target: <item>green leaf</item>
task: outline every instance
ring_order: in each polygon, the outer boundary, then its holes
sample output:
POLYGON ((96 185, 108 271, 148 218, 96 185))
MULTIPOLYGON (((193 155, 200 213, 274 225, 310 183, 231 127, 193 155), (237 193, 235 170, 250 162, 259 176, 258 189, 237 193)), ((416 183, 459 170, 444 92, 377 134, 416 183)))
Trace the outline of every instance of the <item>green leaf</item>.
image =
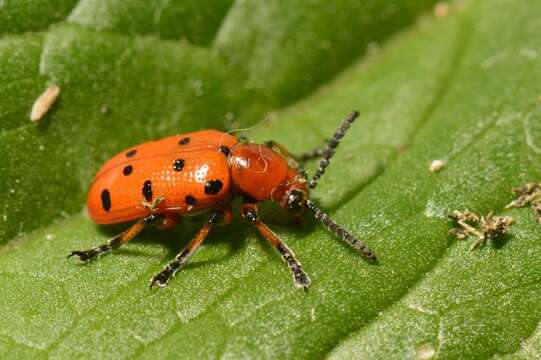
POLYGON ((354 0, 328 1, 281 0, 281 1, 250 1, 239 2, 229 12, 215 40, 217 49, 222 53, 238 76, 244 78, 246 88, 264 98, 273 106, 283 106, 311 92, 314 87, 330 79, 340 69, 348 65, 372 46, 400 28, 410 23, 419 12, 429 7, 434 1, 429 0, 407 1, 354 0))
MULTIPOLYGON (((208 28, 196 23, 174 31, 169 20, 149 22, 152 8, 141 1, 141 17, 125 17, 122 2, 112 2, 105 12, 93 1, 80 1, 68 20, 41 32, 0 38, 0 114, 0 182, 5 198, 0 207, 0 280, 3 290, 0 300, 0 357, 104 358, 206 357, 247 358, 535 358, 541 354, 539 330, 541 315, 541 229, 529 209, 503 210, 512 199, 511 188, 529 181, 541 181, 541 71, 540 4, 533 2, 519 6, 512 0, 485 0, 454 3, 447 19, 433 20, 426 14, 407 30, 397 31, 429 3, 414 8, 396 0, 389 19, 383 2, 337 2, 336 11, 302 2, 293 4, 234 2, 226 14, 225 6, 196 7, 193 12, 216 14, 208 28), (165 289, 148 290, 148 279, 181 250, 202 222, 185 222, 174 232, 149 230, 115 253, 83 266, 65 258, 69 251, 99 244, 125 227, 103 228, 95 226, 81 210, 87 185, 100 164, 117 151, 133 143, 191 129, 253 124, 267 111, 269 120, 255 126, 248 134, 255 141, 274 139, 297 153, 324 143, 348 111, 356 109, 363 113, 345 137, 313 198, 377 252, 381 263, 373 266, 311 219, 296 227, 281 212, 267 211, 270 225, 294 251, 314 282, 307 292, 296 290, 279 255, 242 220, 216 230, 203 248, 165 289), (450 238, 448 213, 466 208, 481 213, 507 214, 516 220, 507 237, 471 252, 469 242, 450 238), (38 127, 25 118, 33 101, 49 83, 60 84, 61 96, 38 127), (308 44, 328 39, 332 51, 306 51, 308 44), (379 41, 392 32, 394 36, 365 54, 371 33, 379 41), (447 162, 439 173, 429 172, 429 163, 436 158, 447 162), (167 39, 185 37, 203 47, 167 39), (358 25, 354 14, 365 14, 358 25), (396 9, 409 9, 404 17, 396 9), (335 28, 344 21, 352 26, 335 28), (95 19, 105 13, 112 18, 95 19)), ((180 5, 170 5, 175 18, 189 17, 180 5)))
POLYGON ((22 33, 29 31, 42 30, 51 24, 61 20, 71 12, 78 0, 2 0, 0 3, 0 34, 11 33, 22 33))
POLYGON ((231 110, 228 89, 224 86, 233 82, 225 81, 226 73, 221 61, 207 49, 148 38, 135 40, 114 34, 101 34, 62 24, 43 35, 27 35, 31 39, 9 38, 5 40, 6 53, 0 60, 8 78, 0 85, 14 104, 7 108, 5 119, 0 130, 0 140, 4 145, 2 149, 0 182, 6 185, 7 200, 0 204, 0 213, 5 214, 3 225, 0 229, 0 242, 5 241, 23 229, 34 227, 62 214, 78 211, 81 207, 88 184, 99 165, 115 152, 131 144, 158 137, 183 129, 213 126, 224 122, 226 114, 231 110), (47 116, 37 127, 30 123, 27 115, 33 102, 49 83, 57 83, 61 89, 60 97, 47 116), (38 209, 28 217, 28 208, 38 209), (17 61, 19 57, 25 59, 21 64, 17 61), (9 52, 16 47, 18 52, 9 52))
POLYGON ((81 0, 69 17, 69 22, 81 25, 87 28, 102 31, 110 31, 128 35, 155 35, 165 39, 176 39, 183 38, 195 44, 209 44, 213 39, 233 0, 216 0, 203 2, 195 0, 175 0, 163 1, 133 0, 129 1, 115 0, 106 2, 99 0, 81 0))

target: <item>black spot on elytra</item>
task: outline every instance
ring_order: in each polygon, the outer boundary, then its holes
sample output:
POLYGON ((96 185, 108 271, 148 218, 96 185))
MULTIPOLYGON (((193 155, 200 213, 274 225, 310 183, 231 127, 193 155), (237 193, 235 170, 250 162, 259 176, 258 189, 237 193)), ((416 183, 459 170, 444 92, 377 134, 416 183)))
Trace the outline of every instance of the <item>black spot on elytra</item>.
POLYGON ((185 145, 189 143, 190 142, 190 138, 188 137, 184 137, 186 138, 182 138, 179 142, 179 145, 185 145))
POLYGON ((124 175, 127 176, 131 174, 133 170, 133 167, 130 165, 128 165, 124 167, 123 172, 124 175))
POLYGON ((186 204, 191 205, 193 206, 197 204, 197 200, 191 195, 189 195, 185 197, 185 200, 186 204))
POLYGON ((219 152, 220 151, 227 156, 229 155, 230 151, 231 150, 227 147, 223 145, 222 144, 219 148, 219 152))
POLYGON ((105 189, 101 192, 101 196, 102 206, 104 210, 104 211, 108 212, 110 210, 111 206, 111 199, 109 191, 106 189, 105 189))
POLYGON ((223 185, 222 181, 218 180, 210 180, 206 182, 204 188, 206 194, 211 195, 217 194, 222 189, 223 185))
POLYGON ((126 157, 133 157, 137 152, 137 150, 135 149, 133 149, 131 150, 126 153, 126 157))
POLYGON ((146 201, 151 201, 152 199, 153 194, 152 189, 152 185, 150 180, 146 180, 143 185, 142 192, 143 196, 145 197, 146 201))
POLYGON ((173 167, 175 171, 180 171, 184 168, 185 162, 183 159, 176 159, 173 163, 173 167))

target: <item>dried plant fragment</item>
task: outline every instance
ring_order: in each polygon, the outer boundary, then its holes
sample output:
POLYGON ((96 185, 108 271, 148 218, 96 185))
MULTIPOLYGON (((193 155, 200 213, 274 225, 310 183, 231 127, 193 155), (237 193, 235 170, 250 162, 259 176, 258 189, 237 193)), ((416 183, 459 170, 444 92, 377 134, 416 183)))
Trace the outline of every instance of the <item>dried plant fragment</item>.
MULTIPOLYGON (((508 231, 509 227, 514 223, 514 219, 509 216, 495 216, 491 213, 489 213, 486 218, 481 218, 482 227, 482 231, 486 240, 495 239, 504 234, 508 231)), ((473 246, 474 249, 478 246, 473 246)))
POLYGON ((459 239, 465 239, 470 235, 474 235, 477 237, 481 237, 482 235, 475 227, 478 223, 480 219, 476 214, 467 210, 463 211, 463 212, 456 210, 448 216, 457 223, 461 227, 454 228, 449 231, 450 234, 455 236, 459 239))
POLYGON ((460 226, 455 228, 451 229, 449 233, 455 236, 459 239, 465 239, 469 236, 474 236, 476 239, 470 248, 470 250, 474 250, 485 244, 488 240, 495 239, 506 233, 515 220, 508 216, 495 216, 491 213, 487 214, 486 217, 479 217, 476 213, 466 210, 461 212, 456 210, 449 216, 460 226))
POLYGON ((56 85, 52 84, 42 93, 34 103, 31 110, 30 119, 33 122, 38 122, 44 116, 54 103, 60 92, 60 88, 56 85))
POLYGON ((435 5, 433 10, 435 18, 439 20, 447 17, 449 13, 449 5, 447 1, 440 1, 435 5))
POLYGON ((431 161, 431 163, 429 169, 432 173, 438 172, 443 169, 443 168, 446 164, 444 160, 438 159, 431 161))
POLYGON ((534 216, 536 221, 541 224, 541 183, 530 182, 522 186, 518 187, 512 189, 512 192, 516 194, 516 199, 507 205, 506 204, 506 209, 516 208, 520 208, 530 206, 534 212, 534 216))

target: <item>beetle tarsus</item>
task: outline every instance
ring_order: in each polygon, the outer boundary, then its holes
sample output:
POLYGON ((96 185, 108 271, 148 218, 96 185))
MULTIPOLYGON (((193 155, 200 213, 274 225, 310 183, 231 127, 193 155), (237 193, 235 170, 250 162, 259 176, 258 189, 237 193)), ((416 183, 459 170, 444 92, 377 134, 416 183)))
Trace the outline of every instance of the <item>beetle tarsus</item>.
POLYGON ((311 280, 307 274, 301 269, 298 270, 300 271, 295 272, 293 276, 294 278, 295 287, 305 289, 309 287, 311 283, 311 280))
POLYGON ((87 262, 100 255, 105 254, 109 252, 113 249, 108 242, 107 244, 102 245, 86 250, 82 250, 72 251, 68 256, 69 259, 73 256, 77 256, 78 260, 82 262, 87 262))
POLYGON ((169 281, 172 277, 172 273, 170 272, 166 272, 164 269, 163 271, 159 273, 150 280, 150 284, 149 287, 151 288, 155 286, 161 287, 165 287, 169 281))
POLYGON ((72 251, 68 256, 69 259, 73 256, 77 256, 78 260, 82 262, 87 262, 99 254, 93 249, 89 249, 91 250, 77 251, 72 251))

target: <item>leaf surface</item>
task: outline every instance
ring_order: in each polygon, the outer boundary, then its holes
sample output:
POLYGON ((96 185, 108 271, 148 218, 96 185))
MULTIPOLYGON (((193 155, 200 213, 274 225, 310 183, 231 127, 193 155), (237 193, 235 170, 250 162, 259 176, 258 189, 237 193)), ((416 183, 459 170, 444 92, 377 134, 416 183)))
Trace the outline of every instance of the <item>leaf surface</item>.
MULTIPOLYGON (((177 43, 142 20, 131 28, 120 19, 105 30, 75 11, 66 23, 57 24, 42 33, 6 36, 0 40, 0 68, 0 88, 15 84, 2 109, 0 180, 6 187, 4 202, 0 203, 1 225, 0 276, 4 291, 0 298, 0 354, 60 358, 74 357, 155 358, 157 353, 167 357, 280 358, 531 358, 540 353, 539 330, 541 314, 541 229, 529 209, 503 210, 512 199, 511 188, 529 181, 541 181, 541 69, 538 62, 541 55, 541 6, 534 2, 520 8, 511 0, 459 2, 448 17, 437 21, 423 17, 406 31, 382 21, 395 35, 368 55, 359 49, 339 64, 321 54, 302 53, 302 42, 310 43, 319 28, 322 40, 330 20, 304 2, 276 22, 276 39, 267 28, 277 10, 240 1, 233 3, 218 26, 201 44, 177 43), (97 245, 123 228, 96 228, 81 210, 87 185, 102 160, 131 143, 185 129, 250 124, 272 108, 269 119, 247 133, 253 141, 277 140, 296 154, 324 143, 348 111, 358 109, 363 114, 347 134, 313 198, 377 252, 381 263, 372 265, 309 218, 299 228, 268 208, 270 225, 294 251, 314 282, 307 292, 296 291, 279 256, 243 221, 216 230, 203 248, 166 288, 150 291, 146 282, 188 242, 200 223, 186 221, 176 232, 147 231, 123 249, 84 266, 64 258, 70 250, 97 245), (469 242, 450 238, 447 213, 465 208, 484 214, 491 212, 513 216, 516 222, 506 237, 470 253, 469 242), (24 110, 51 81, 60 84, 62 91, 58 102, 38 127, 27 123, 24 110), (309 17, 294 37, 299 47, 287 47, 275 57, 279 35, 298 18, 297 11, 309 17), (299 76, 298 53, 306 55, 305 63, 322 65, 321 77, 311 66, 304 67, 311 80, 299 76), (233 28, 243 23, 257 34, 251 42, 233 28), (262 21, 243 21, 251 5, 263 14, 262 21), (447 162, 441 172, 431 174, 428 164, 436 158, 447 162), (262 69, 257 87, 250 88, 245 81, 258 70, 262 69)), ((355 29, 345 39, 332 39, 331 45, 339 52, 356 41, 367 44, 366 38, 353 40, 355 29)), ((339 13, 349 15, 347 1, 339 13)), ((78 11, 91 4, 82 1, 78 11)), ((364 25, 369 34, 375 25, 364 25)))

